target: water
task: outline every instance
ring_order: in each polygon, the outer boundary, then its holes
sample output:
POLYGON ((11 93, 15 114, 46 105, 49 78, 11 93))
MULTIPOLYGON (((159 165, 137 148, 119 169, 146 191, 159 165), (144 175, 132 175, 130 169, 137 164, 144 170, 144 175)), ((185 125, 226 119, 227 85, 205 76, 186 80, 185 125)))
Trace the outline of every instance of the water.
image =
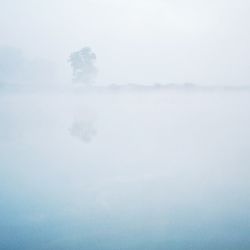
POLYGON ((216 249, 250 249, 250 115, 250 91, 213 91, 113 92, 91 92, 85 93, 1 93, 0 101, 0 249, 9 250, 23 249, 50 250, 64 249, 115 250, 216 249))

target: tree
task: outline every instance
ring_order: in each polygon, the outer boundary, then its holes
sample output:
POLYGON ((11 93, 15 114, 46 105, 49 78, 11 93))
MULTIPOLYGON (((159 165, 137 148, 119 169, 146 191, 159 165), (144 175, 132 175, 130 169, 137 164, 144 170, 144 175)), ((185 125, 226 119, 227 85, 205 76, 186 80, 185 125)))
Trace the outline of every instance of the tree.
POLYGON ((92 51, 90 47, 85 47, 80 50, 72 53, 71 54, 68 61, 69 61, 73 70, 73 82, 78 83, 88 84, 93 83, 94 80, 97 74, 97 69, 94 64, 96 60, 96 55, 92 51))

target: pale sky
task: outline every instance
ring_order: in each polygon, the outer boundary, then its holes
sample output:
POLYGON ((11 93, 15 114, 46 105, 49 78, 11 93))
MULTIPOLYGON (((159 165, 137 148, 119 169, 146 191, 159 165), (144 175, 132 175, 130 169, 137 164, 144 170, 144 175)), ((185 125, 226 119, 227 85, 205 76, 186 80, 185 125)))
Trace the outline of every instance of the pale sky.
POLYGON ((70 52, 77 50, 84 46, 90 46, 97 55, 97 66, 99 70, 98 83, 153 83, 157 82, 166 83, 174 82, 175 83, 192 82, 196 84, 218 84, 222 85, 229 84, 241 85, 250 84, 250 18, 249 14, 250 6, 249 0, 211 0, 207 1, 195 0, 42 0, 0 0, 0 46, 11 46, 19 48, 28 55, 34 57, 41 57, 56 62, 65 79, 70 79, 70 69, 66 62, 70 52))

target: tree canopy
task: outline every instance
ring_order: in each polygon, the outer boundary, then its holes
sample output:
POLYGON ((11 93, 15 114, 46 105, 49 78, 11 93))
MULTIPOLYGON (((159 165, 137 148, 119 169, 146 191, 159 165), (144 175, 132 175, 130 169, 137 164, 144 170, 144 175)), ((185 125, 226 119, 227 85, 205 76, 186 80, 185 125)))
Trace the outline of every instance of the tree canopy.
POLYGON ((96 57, 95 53, 93 52, 92 51, 90 47, 84 47, 78 51, 72 52, 68 60, 73 70, 73 82, 78 83, 88 84, 93 83, 97 74, 97 69, 95 65, 96 57))

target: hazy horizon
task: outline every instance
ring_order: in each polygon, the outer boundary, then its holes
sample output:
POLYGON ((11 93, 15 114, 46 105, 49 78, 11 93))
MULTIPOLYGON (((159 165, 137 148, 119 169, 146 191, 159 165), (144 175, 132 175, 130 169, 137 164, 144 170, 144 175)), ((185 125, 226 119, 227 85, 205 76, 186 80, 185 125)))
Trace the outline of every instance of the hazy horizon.
POLYGON ((130 83, 145 84, 157 82, 166 83, 179 83, 190 82, 203 85, 250 85, 250 72, 248 68, 250 52, 249 46, 250 40, 249 30, 250 18, 247 11, 250 6, 249 1, 245 0, 234 1, 218 0, 212 0, 208 2, 201 2, 197 0, 184 1, 162 0, 126 0, 105 0, 101 1, 91 0, 36 1, 28 0, 19 1, 15 0, 0 0, 0 47, 8 46, 21 49, 28 58, 41 58, 55 64, 60 81, 71 82, 71 71, 67 61, 70 53, 85 46, 91 46, 97 56, 97 66, 99 70, 98 82, 102 84, 111 83, 130 83))
POLYGON ((250 18, 249 14, 250 2, 246 0, 99 0, 0 0, 0 217, 0 250, 250 250, 250 244, 250 83, 250 18))

